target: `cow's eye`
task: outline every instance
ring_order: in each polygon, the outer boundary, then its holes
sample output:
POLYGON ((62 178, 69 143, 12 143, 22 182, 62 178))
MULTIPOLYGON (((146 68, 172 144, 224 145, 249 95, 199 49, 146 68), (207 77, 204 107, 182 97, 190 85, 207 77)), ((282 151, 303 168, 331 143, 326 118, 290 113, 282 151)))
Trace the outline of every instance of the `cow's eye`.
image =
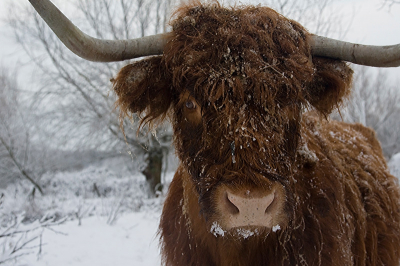
POLYGON ((191 109, 195 109, 196 107, 195 103, 193 101, 187 100, 185 106, 187 107, 185 108, 191 109))

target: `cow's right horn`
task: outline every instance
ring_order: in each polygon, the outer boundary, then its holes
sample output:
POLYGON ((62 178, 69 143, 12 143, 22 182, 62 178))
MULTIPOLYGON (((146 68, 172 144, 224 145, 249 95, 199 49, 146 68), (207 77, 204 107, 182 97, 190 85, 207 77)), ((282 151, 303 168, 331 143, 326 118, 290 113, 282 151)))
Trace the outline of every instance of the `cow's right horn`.
POLYGON ((342 41, 319 36, 313 34, 311 41, 312 54, 315 56, 319 56, 338 59, 362 65, 378 67, 396 67, 400 66, 400 44, 388 46, 377 46, 356 44, 342 41))
POLYGON ((152 55, 158 55, 163 53, 163 49, 166 42, 165 34, 153 35, 135 39, 121 40, 102 40, 89 36, 76 27, 50 0, 28 0, 52 30, 64 44, 70 50, 80 57, 90 61, 103 62, 108 62, 121 61, 138 57, 152 55))

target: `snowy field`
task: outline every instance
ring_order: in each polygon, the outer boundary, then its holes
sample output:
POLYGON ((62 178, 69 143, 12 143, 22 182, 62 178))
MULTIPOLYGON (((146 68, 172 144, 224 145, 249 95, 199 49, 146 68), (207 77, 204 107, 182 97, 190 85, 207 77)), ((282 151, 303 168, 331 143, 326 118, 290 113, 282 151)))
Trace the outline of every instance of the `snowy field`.
MULTIPOLYGON (((27 195, 29 191, 27 184, 19 184, 0 191, 1 199, 0 210, 0 265, 15 266, 65 266, 69 265, 100 266, 125 266, 130 265, 153 266, 160 265, 159 243, 157 233, 158 225, 165 193, 154 200, 147 198, 145 191, 145 179, 140 175, 116 174, 116 169, 122 169, 114 159, 99 165, 90 166, 80 171, 54 174, 46 176, 42 181, 45 185, 46 196, 37 196, 33 199, 27 195), (18 232, 14 237, 1 237, 11 232, 18 232)), ((399 177, 400 171, 400 153, 389 162, 392 173, 399 177)), ((165 176, 167 184, 172 179, 172 172, 165 176)))
MULTIPOLYGON (((145 190, 146 187, 144 177, 139 174, 133 175, 123 169, 121 174, 121 163, 116 159, 112 159, 101 164, 90 166, 80 171, 51 174, 44 177, 42 182, 46 196, 29 196, 31 186, 25 182, 10 186, 6 189, 0 190, 0 265, 19 266, 56 266, 70 265, 101 266, 138 265, 149 266, 160 265, 159 242, 157 231, 165 193, 154 199, 149 199, 145 190), (12 232, 16 233, 14 237, 1 237, 12 232)), ((172 177, 173 172, 164 177, 168 185, 172 177)))
MULTIPOLYGON (((158 244, 158 238, 156 234, 160 213, 148 211, 143 212, 124 214, 120 217, 116 223, 108 226, 106 217, 95 217, 84 218, 81 225, 78 225, 78 221, 69 221, 58 226, 54 226, 50 229, 44 229, 42 236, 42 247, 39 255, 39 248, 28 251, 29 255, 24 256, 19 259, 17 263, 11 261, 5 265, 50 266, 85 265, 89 266, 132 265, 138 265, 149 266, 160 265, 160 260, 158 244)), ((39 245, 40 239, 37 239, 33 245, 39 245)))

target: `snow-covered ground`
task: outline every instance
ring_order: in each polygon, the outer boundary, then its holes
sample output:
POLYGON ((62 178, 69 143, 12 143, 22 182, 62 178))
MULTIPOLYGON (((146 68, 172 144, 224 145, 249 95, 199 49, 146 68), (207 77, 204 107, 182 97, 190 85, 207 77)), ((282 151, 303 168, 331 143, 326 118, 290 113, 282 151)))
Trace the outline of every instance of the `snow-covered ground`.
MULTIPOLYGON (((33 198, 30 192, 32 188, 29 183, 18 183, 0 191, 0 265, 15 266, 75 265, 94 266, 108 265, 119 266, 137 265, 150 266, 160 265, 159 240, 157 234, 158 225, 165 193, 156 198, 148 198, 146 191, 146 185, 144 177, 139 174, 132 174, 127 169, 121 171, 120 159, 113 159, 103 162, 99 165, 92 165, 79 171, 48 174, 42 178, 41 182, 45 192, 45 196, 39 196, 37 191, 33 198), (1 237, 11 232, 21 232, 12 237, 1 237)), ((172 172, 164 177, 167 185, 172 178, 172 172)))
MULTIPOLYGON (((151 211, 123 214, 114 225, 108 225, 106 217, 102 217, 96 216, 83 219, 80 227, 77 220, 67 222, 61 225, 52 227, 51 230, 45 229, 42 236, 42 247, 41 254, 38 255, 38 247, 28 255, 21 258, 18 263, 9 265, 44 266, 65 266, 69 265, 100 266, 108 266, 112 265, 117 266, 134 265, 151 266, 160 265, 157 231, 160 213, 151 211)), ((38 245, 39 239, 36 241, 38 245)))

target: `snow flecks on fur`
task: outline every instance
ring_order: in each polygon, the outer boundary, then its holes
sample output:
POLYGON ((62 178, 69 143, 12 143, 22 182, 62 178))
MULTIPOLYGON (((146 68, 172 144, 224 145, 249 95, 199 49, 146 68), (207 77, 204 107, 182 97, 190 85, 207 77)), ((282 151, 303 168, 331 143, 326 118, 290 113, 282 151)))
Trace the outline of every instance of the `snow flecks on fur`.
POLYGON ((214 221, 211 227, 210 232, 216 237, 220 236, 224 236, 225 235, 225 231, 222 228, 218 223, 217 221, 214 221))
POLYGON ((272 231, 275 232, 280 231, 278 230, 282 230, 281 229, 280 225, 276 225, 272 227, 272 231))
POLYGON ((308 161, 309 162, 315 163, 319 160, 315 153, 312 151, 310 151, 306 143, 303 143, 305 144, 298 149, 298 154, 308 161))
MULTIPOLYGON (((234 235, 240 239, 247 239, 250 237, 257 236, 260 234, 260 230, 257 228, 252 229, 239 227, 234 229, 230 232, 229 233, 234 235)), ((220 236, 224 237, 227 233, 219 224, 217 221, 214 221, 211 227, 210 232, 216 237, 220 236)), ((280 228, 278 224, 277 226, 277 230, 275 225, 274 228, 276 229, 274 232, 281 229, 280 228)))
POLYGON ((241 228, 237 228, 236 232, 238 236, 244 239, 246 239, 252 236, 257 235, 258 235, 259 231, 260 230, 256 229, 253 231, 249 229, 241 228))

